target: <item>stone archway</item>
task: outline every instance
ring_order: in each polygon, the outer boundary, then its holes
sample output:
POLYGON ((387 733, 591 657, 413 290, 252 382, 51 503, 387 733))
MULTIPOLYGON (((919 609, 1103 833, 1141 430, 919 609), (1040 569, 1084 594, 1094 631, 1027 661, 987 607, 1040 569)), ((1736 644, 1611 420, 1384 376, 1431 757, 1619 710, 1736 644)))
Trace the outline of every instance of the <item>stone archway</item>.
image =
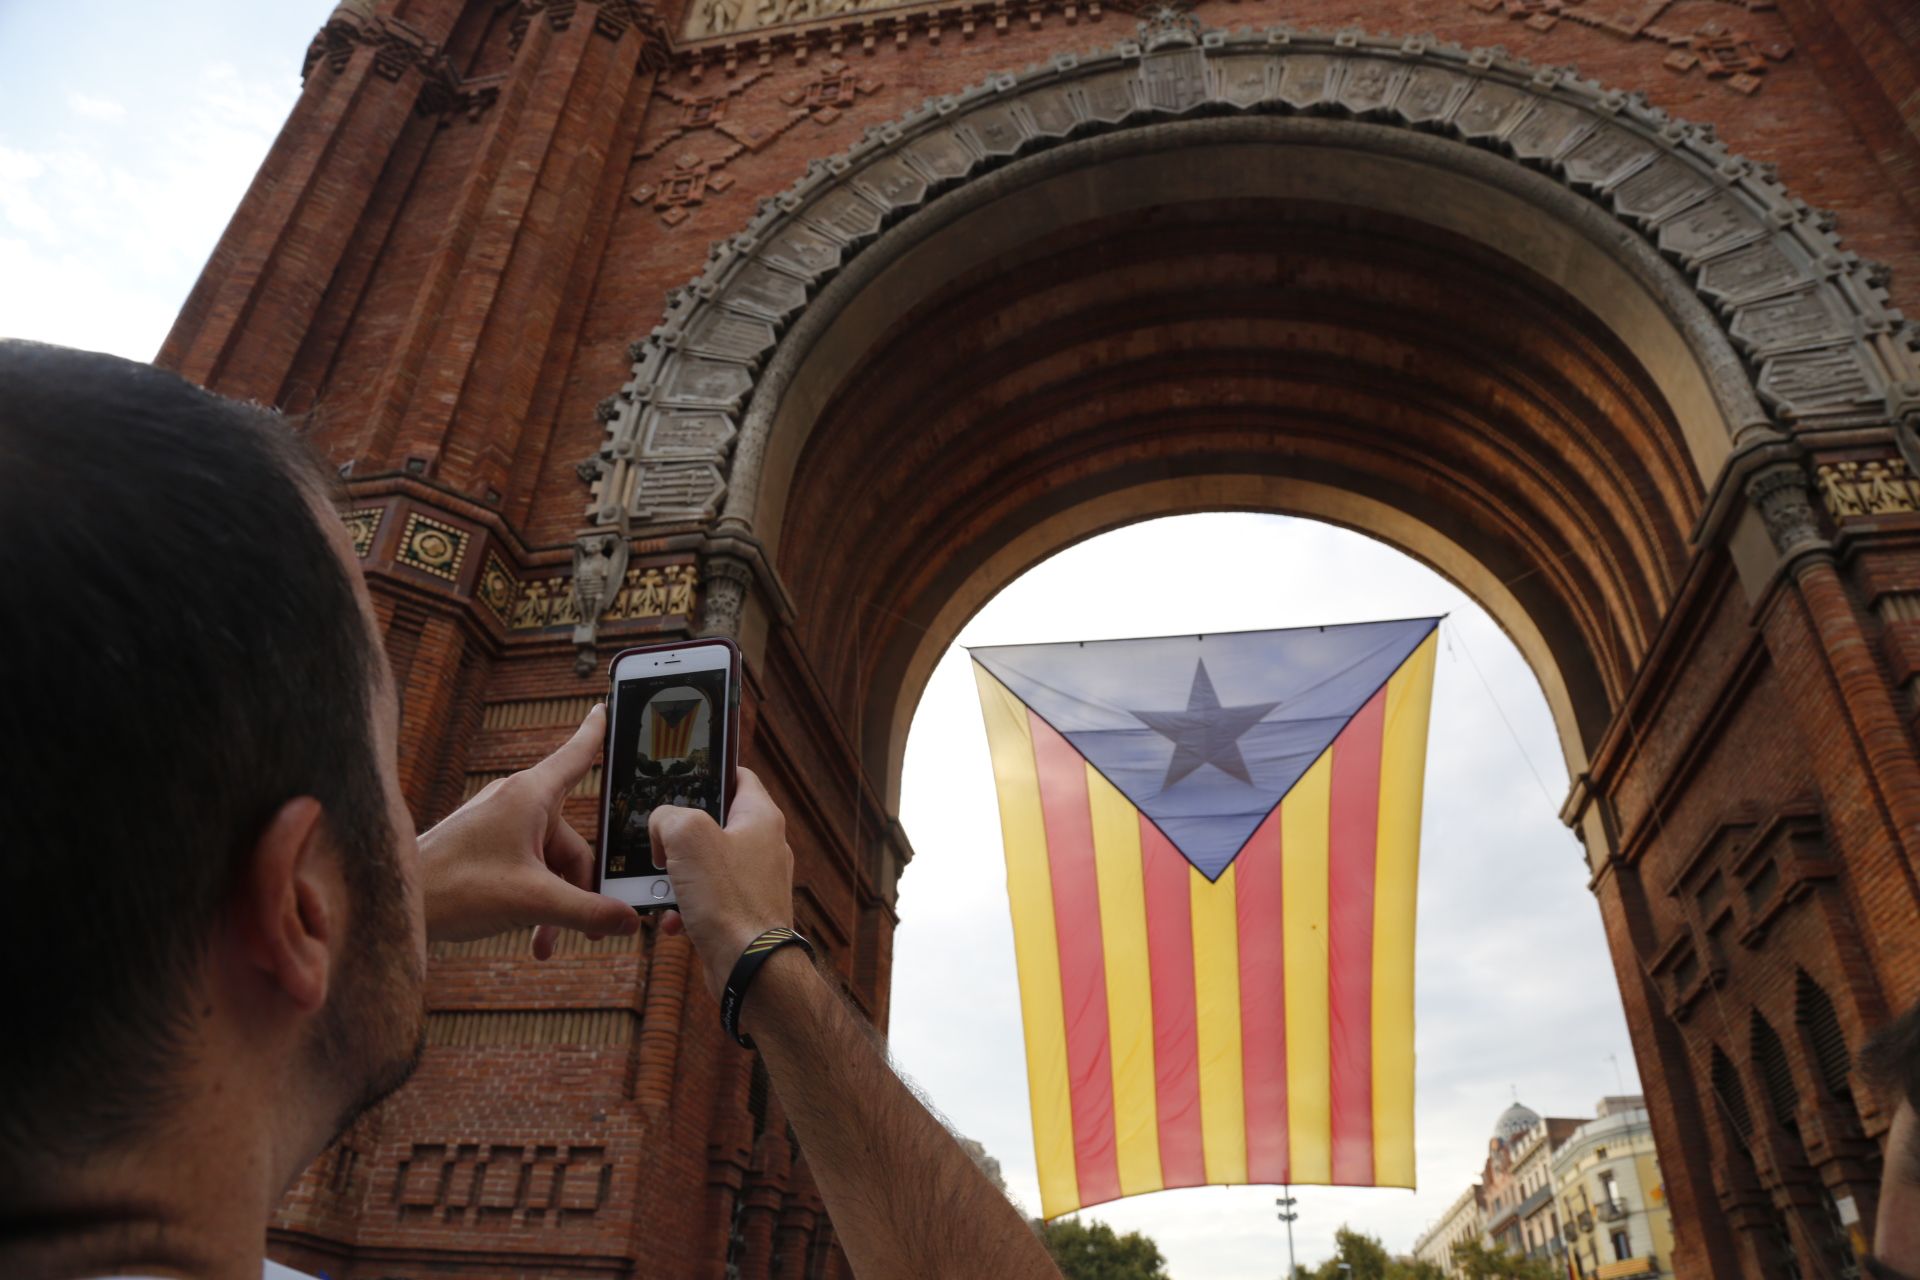
MULTIPOLYGON (((869 247, 900 239, 881 233, 919 212, 997 198, 1008 163, 1079 139, 1145 131, 1182 118, 1287 116, 1354 121, 1407 135, 1411 151, 1432 134, 1508 157, 1507 166, 1444 157, 1434 166, 1510 186, 1537 172, 1580 199, 1559 203, 1563 220, 1646 291, 1684 345, 1732 445, 1745 445, 1773 424, 1890 422, 1920 407, 1920 371, 1876 269, 1841 248, 1829 217, 1792 198, 1765 167, 1729 154, 1712 134, 1647 105, 1644 98, 1490 51, 1353 33, 1203 32, 1189 16, 1140 23, 1139 40, 990 79, 872 130, 849 152, 813 162, 803 179, 767 202, 747 229, 714 245, 706 271, 671 298, 664 322, 634 347, 632 380, 600 404, 608 441, 581 469, 593 487, 595 524, 665 523, 725 514, 738 525, 758 494, 760 461, 792 366, 832 308, 812 299, 848 271, 876 274, 869 247), (1608 227, 1576 204, 1610 215, 1608 227)), ((1696 460, 1712 464, 1717 442, 1696 444, 1696 460)), ((1567 253, 1567 245, 1534 245, 1539 254, 1567 253)), ((1586 280, 1592 304, 1605 285, 1586 280)))
MULTIPOLYGON (((1443 569, 1489 606, 1541 674, 1574 778, 1564 815, 1585 840, 1691 1266, 1718 1274, 1765 1274, 1770 1214, 1816 1224, 1823 1195, 1864 1195, 1859 1117, 1825 1096, 1826 1149, 1799 1164, 1756 1147, 1759 1178, 1733 1181, 1699 1136, 1718 1105, 1709 1061, 1731 1043, 1705 1012, 1732 968, 1763 994, 1809 963, 1869 1022, 1917 964, 1900 922, 1911 918, 1920 793, 1912 736, 1864 649, 1873 639, 1810 498, 1809 438, 1896 443, 1920 396, 1912 347, 1874 269, 1841 250, 1827 218, 1793 200, 1766 171, 1632 96, 1490 53, 1347 34, 1205 32, 1167 16, 1118 49, 999 77, 881 127, 762 206, 633 349, 632 379, 600 405, 608 441, 583 467, 596 531, 704 528, 706 629, 740 636, 785 716, 849 753, 845 790, 889 814, 906 725, 933 658, 983 598, 1047 551, 1131 518, 1221 506, 1296 512, 1368 529, 1443 569), (1097 303, 1047 307, 1097 278, 1126 281, 1115 260, 1143 270, 1106 311, 1169 295, 1154 265, 1214 270, 1214 292, 1188 316, 1155 312, 1138 350, 1214 356, 1211 403, 1188 369, 1074 370, 1102 342, 1097 303), (952 353, 995 350, 994 326, 1015 326, 1027 354, 977 378, 982 390, 956 414, 933 393, 962 386, 952 353), (1336 403, 1316 399, 1342 346, 1315 342, 1329 328, 1370 337, 1336 403), (1238 290, 1220 269, 1241 241, 1292 271, 1238 290), (1460 303, 1483 281, 1516 325, 1460 303), (1168 255, 1150 244, 1165 233, 1193 235, 1205 252, 1168 255), (1305 281, 1317 264, 1346 266, 1348 282, 1305 281), (1324 367, 1281 368, 1290 350, 1324 367)), ((856 854, 888 904, 905 843, 896 831, 856 854)))

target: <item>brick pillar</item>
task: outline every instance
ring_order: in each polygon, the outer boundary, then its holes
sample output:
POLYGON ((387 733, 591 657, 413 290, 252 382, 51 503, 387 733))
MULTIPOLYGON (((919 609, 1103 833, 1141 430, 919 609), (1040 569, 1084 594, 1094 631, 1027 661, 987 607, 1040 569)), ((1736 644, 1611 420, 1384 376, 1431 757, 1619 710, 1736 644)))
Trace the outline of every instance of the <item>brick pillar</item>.
POLYGON ((651 91, 652 67, 664 53, 656 34, 623 17, 629 7, 610 2, 552 5, 524 14, 512 66, 436 256, 424 271, 415 302, 375 391, 356 454, 392 463, 403 456, 425 460, 425 473, 465 493, 504 495, 516 479, 525 498, 537 466, 514 467, 546 442, 524 437, 543 373, 570 360, 572 336, 562 331, 583 305, 651 91))
POLYGON ((427 30, 380 14, 357 15, 342 7, 310 48, 302 94, 217 246, 155 361, 221 393, 275 403, 336 269, 346 254, 390 156, 403 140, 432 132, 433 123, 414 114, 424 88, 447 75, 439 50, 452 18, 414 15, 414 22, 433 21, 427 30))
POLYGON ((1796 463, 1760 471, 1748 484, 1748 493, 1790 569, 1791 589, 1777 593, 1760 619, 1770 655, 1779 670, 1816 774, 1833 843, 1846 863, 1844 882, 1881 991, 1911 991, 1920 988, 1920 943, 1911 926, 1920 908, 1914 861, 1920 854, 1920 757, 1894 702, 1893 691, 1814 519, 1806 475, 1796 463))

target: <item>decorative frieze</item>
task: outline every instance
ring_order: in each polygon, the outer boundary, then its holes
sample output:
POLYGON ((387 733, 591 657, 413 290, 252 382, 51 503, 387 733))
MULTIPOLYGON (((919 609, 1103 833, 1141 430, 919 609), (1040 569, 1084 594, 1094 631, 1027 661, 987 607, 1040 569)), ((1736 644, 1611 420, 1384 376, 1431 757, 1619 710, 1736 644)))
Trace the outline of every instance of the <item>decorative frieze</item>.
MULTIPOLYGON (((697 609, 699 573, 692 563, 624 568, 618 587, 598 619, 603 622, 645 621, 675 617, 690 618, 697 609)), ((518 631, 578 625, 583 621, 572 577, 551 575, 516 582, 512 600, 506 609, 508 629, 518 631)))
POLYGON ((1835 520, 1914 513, 1920 510, 1920 481, 1916 480, 1903 459, 1894 456, 1879 459, 1847 460, 1820 463, 1815 469, 1816 483, 1829 516, 1835 520))

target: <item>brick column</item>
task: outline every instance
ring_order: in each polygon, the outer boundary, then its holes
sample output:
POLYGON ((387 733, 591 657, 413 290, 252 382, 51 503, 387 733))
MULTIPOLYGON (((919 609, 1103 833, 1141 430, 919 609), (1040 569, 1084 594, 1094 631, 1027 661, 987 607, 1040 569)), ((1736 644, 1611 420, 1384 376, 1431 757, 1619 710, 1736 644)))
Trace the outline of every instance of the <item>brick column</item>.
POLYGON ((437 253, 425 270, 416 299, 373 397, 357 453, 390 464, 403 457, 424 459, 425 473, 465 493, 506 495, 515 481, 526 490, 537 466, 515 467, 527 444, 537 453, 545 441, 524 436, 544 371, 571 358, 560 324, 569 301, 586 297, 650 93, 654 68, 665 53, 658 33, 621 0, 573 5, 524 5, 514 61, 437 253))
POLYGON ((165 341, 155 362, 225 394, 278 404, 292 363, 374 193, 389 157, 410 131, 431 132, 433 123, 414 116, 423 88, 448 74, 438 49, 446 29, 425 30, 383 15, 355 13, 342 7, 309 50, 303 92, 165 341))
POLYGON ((1913 740, 1895 707, 1892 689, 1814 517, 1806 474, 1796 463, 1761 470, 1748 482, 1747 491, 1788 567, 1792 589, 1776 594, 1760 620, 1771 657, 1781 672, 1820 788, 1832 839, 1847 868, 1844 882, 1882 990, 1910 992, 1920 987, 1920 941, 1911 926, 1920 908, 1914 861, 1920 854, 1920 763, 1913 740))

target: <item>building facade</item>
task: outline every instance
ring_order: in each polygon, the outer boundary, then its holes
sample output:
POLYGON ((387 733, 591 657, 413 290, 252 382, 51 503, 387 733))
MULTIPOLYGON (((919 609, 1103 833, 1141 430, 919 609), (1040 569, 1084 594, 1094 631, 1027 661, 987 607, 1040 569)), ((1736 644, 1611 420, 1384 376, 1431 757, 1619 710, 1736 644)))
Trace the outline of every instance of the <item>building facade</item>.
POLYGON ((1673 1274, 1673 1229, 1648 1114, 1640 1097, 1613 1097, 1600 1100, 1596 1118, 1579 1126, 1556 1151, 1553 1161, 1553 1189, 1576 1274, 1586 1280, 1628 1280, 1673 1274))
MULTIPOLYGON (((347 514, 405 702, 400 767, 422 824, 565 738, 624 644, 698 632, 736 637, 747 656, 744 752, 791 817, 799 923, 883 1028, 899 878, 912 854, 896 810, 907 725, 931 667, 978 605, 1051 550, 1134 519, 1217 508, 1290 512, 1365 529, 1448 573, 1499 618, 1541 678, 1570 766, 1564 818, 1580 835, 1612 952, 1675 1223, 1675 1268, 1689 1275, 1785 1277, 1775 1236, 1814 1274, 1835 1211, 1869 1231, 1887 1109, 1849 1086, 1848 1054, 1920 990, 1920 751, 1914 739, 1920 657, 1920 357, 1900 309, 1920 303, 1920 58, 1904 8, 1854 0, 1604 5, 1597 0, 1031 0, 743 4, 732 0, 346 0, 308 48, 304 91, 158 357, 196 382, 310 417, 351 491, 347 514)), ((417 1079, 312 1168, 275 1222, 275 1253, 338 1280, 435 1275, 833 1275, 842 1268, 799 1150, 755 1061, 724 1041, 681 941, 648 931, 530 964, 518 939, 438 948, 429 983, 429 1046, 417 1079)), ((596 778, 568 814, 590 830, 596 778)))
POLYGON ((1549 1257, 1560 1249, 1558 1219, 1553 1195, 1552 1159, 1560 1143, 1581 1121, 1563 1118, 1546 1119, 1517 1101, 1497 1120, 1481 1182, 1486 1200, 1484 1241, 1523 1257, 1549 1257))
POLYGON ((1414 1257, 1439 1268, 1452 1280, 1459 1280, 1463 1271, 1454 1255, 1455 1246, 1464 1243, 1481 1241, 1485 1227, 1483 1191, 1481 1185, 1476 1182, 1463 1191, 1442 1215, 1415 1242, 1414 1257))

